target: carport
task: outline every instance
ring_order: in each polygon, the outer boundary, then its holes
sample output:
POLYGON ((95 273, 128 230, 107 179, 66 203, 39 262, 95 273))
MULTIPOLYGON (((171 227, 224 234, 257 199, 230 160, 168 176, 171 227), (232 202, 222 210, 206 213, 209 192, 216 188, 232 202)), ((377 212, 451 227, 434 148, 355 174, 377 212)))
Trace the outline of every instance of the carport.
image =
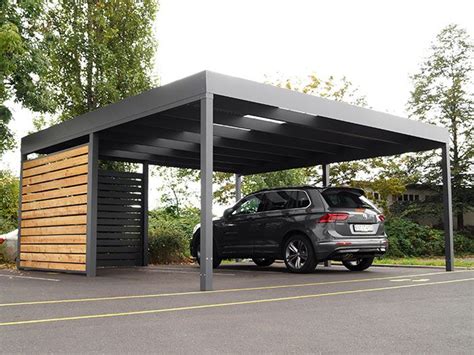
POLYGON ((236 173, 236 191, 240 196, 240 176, 322 164, 324 185, 329 182, 329 163, 347 161, 441 148, 443 159, 443 187, 446 271, 453 271, 453 234, 448 131, 443 128, 301 93, 211 72, 206 71, 129 98, 25 137, 21 142, 22 163, 19 223, 20 227, 18 268, 75 272, 95 276, 97 266, 146 265, 148 164, 175 167, 201 169, 201 290, 212 290, 212 171, 236 173), (140 163, 143 167, 142 174, 98 170, 99 159, 140 163), (41 154, 40 158, 28 159, 33 153, 41 154))

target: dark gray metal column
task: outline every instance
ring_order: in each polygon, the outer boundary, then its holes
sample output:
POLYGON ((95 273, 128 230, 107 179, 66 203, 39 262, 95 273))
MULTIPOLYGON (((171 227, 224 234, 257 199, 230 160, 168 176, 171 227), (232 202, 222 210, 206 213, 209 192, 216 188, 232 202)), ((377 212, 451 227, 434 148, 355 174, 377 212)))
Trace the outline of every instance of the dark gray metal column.
POLYGON ((330 184, 330 169, 329 164, 323 164, 322 167, 322 186, 325 187, 329 186, 330 184))
POLYGON ((212 188, 213 176, 213 94, 207 94, 201 100, 200 104, 201 108, 200 115, 200 146, 201 188, 201 216, 200 239, 200 290, 205 291, 212 290, 213 272, 213 234, 212 205, 213 193, 212 188))
POLYGON ((235 174, 235 199, 237 203, 241 198, 241 186, 242 176, 239 174, 235 174))
POLYGON ((23 164, 27 159, 27 155, 25 154, 21 154, 20 172, 19 185, 19 194, 18 215, 18 222, 17 243, 17 248, 16 263, 17 269, 20 269, 20 262, 21 240, 21 222, 22 200, 22 194, 23 172, 23 164))
POLYGON ((445 237, 445 263, 446 271, 454 271, 454 258, 453 235, 453 219, 452 202, 451 179, 449 148, 449 144, 446 144, 442 149, 442 161, 443 183, 443 218, 445 237))
MULTIPOLYGON (((330 169, 329 164, 323 164, 322 167, 322 183, 323 187, 326 187, 330 185, 330 169)), ((330 267, 331 265, 331 261, 328 260, 324 262, 324 266, 326 267, 330 267)))
POLYGON ((143 173, 142 171, 143 177, 142 194, 143 198, 142 203, 143 201, 142 212, 142 218, 143 248, 143 258, 142 265, 147 267, 148 263, 148 193, 149 189, 148 188, 149 167, 148 163, 143 163, 143 173))
POLYGON ((96 277, 97 244, 97 222, 98 188, 98 167, 99 145, 98 135, 92 132, 89 136, 88 169, 88 185, 87 208, 87 236, 86 259, 86 273, 88 277, 96 277))

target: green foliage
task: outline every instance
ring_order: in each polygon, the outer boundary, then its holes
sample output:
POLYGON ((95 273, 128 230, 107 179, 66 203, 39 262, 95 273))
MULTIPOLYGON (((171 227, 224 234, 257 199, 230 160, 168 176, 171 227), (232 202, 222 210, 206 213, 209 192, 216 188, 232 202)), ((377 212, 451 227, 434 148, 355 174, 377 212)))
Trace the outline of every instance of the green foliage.
POLYGON ((199 223, 200 218, 199 209, 187 208, 181 210, 179 215, 176 214, 173 208, 166 208, 164 209, 157 209, 149 212, 149 254, 151 263, 165 263, 184 262, 189 259, 189 247, 192 236, 192 231, 195 225, 199 223))
POLYGON ((156 46, 152 27, 158 8, 156 0, 134 1, 130 0, 118 1, 78 1, 61 0, 50 3, 47 14, 48 27, 45 33, 45 41, 48 47, 51 64, 48 80, 56 88, 54 97, 58 105, 61 120, 66 120, 97 108, 140 93, 150 88, 153 82, 150 78, 156 46))
POLYGON ((25 107, 37 112, 52 112, 54 108, 54 103, 51 97, 46 80, 49 64, 41 36, 39 34, 40 29, 44 28, 44 1, 40 0, 17 1, 11 0, 1 0, 0 5, 0 154, 13 147, 15 142, 12 132, 8 129, 8 125, 12 119, 12 113, 5 103, 10 99, 14 99, 19 102, 25 107))
MULTIPOLYGON (((467 32, 456 25, 449 25, 438 34, 435 41, 432 45, 430 56, 421 64, 419 72, 412 77, 414 85, 408 105, 411 117, 440 126, 448 128, 450 135, 450 152, 454 206, 458 219, 458 225, 461 229, 463 225, 463 212, 472 208, 472 204, 464 200, 463 190, 474 185, 474 95, 472 89, 474 69, 474 46, 467 32)), ((422 183, 437 185, 441 184, 441 158, 436 152, 420 153, 413 157, 414 165, 421 171, 422 183)))
POLYGON ((8 171, 0 171, 0 235, 11 231, 17 228, 19 193, 19 180, 8 171))
MULTIPOLYGON (((389 241, 389 250, 386 257, 416 257, 439 256, 444 254, 444 235, 442 231, 427 226, 423 226, 403 218, 392 218, 387 220, 385 226, 389 241)), ((461 255, 465 254, 470 255, 474 254, 474 236, 469 234, 456 233, 454 237, 454 249, 457 255, 461 255)))

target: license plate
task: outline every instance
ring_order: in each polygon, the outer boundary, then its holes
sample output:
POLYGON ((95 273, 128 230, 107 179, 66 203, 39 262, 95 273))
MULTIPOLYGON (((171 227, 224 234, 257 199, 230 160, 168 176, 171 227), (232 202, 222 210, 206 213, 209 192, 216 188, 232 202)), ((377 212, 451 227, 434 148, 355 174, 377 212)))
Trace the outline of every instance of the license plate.
POLYGON ((354 231, 357 232, 373 232, 373 226, 370 224, 354 224, 354 231))

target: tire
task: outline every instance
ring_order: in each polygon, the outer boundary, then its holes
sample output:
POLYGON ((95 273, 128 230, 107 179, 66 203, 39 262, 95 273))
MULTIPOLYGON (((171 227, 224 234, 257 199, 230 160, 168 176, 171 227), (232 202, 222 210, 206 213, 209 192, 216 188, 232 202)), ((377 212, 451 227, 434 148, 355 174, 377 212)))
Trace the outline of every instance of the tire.
POLYGON ((252 258, 253 262, 258 266, 262 267, 266 267, 271 265, 274 263, 275 259, 273 258, 252 258))
POLYGON ((348 270, 353 271, 361 271, 365 270, 371 266, 373 262, 374 258, 375 257, 368 257, 366 258, 362 258, 351 261, 342 261, 343 264, 348 270))
POLYGON ((290 237, 286 242, 284 248, 284 261, 287 268, 290 272, 297 273, 308 273, 314 271, 317 264, 313 247, 307 236, 297 234, 290 237))
MULTIPOLYGON (((222 257, 221 259, 217 254, 217 252, 215 244, 213 246, 213 268, 218 268, 220 265, 222 261, 222 257)), ((200 237, 199 237, 195 239, 196 247, 195 245, 196 255, 196 260, 199 265, 200 265, 200 237)))

